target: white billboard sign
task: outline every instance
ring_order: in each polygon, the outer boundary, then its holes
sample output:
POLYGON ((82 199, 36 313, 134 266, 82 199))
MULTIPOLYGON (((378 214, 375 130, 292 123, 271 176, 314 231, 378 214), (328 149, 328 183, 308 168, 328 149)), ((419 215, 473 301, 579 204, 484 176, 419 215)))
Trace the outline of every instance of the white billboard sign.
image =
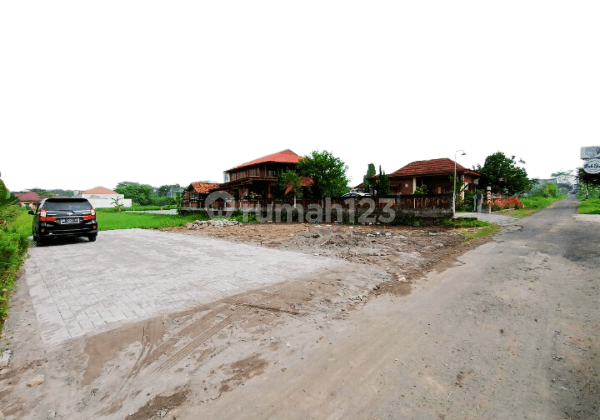
POLYGON ((600 146, 592 146, 588 147, 581 147, 581 159, 589 159, 600 158, 600 146))
POLYGON ((585 162, 584 163, 583 168, 586 173, 592 174, 596 174, 600 173, 600 159, 589 159, 585 162))

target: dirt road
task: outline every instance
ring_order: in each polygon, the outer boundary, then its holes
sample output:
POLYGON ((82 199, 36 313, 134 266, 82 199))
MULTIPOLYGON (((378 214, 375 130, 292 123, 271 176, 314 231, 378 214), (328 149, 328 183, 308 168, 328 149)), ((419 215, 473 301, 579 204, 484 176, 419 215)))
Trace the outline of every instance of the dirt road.
POLYGON ((20 279, 7 329, 14 355, 8 368, 0 370, 0 409, 8 419, 66 418, 71 419, 235 419, 516 419, 594 419, 599 417, 600 385, 599 347, 600 225, 574 220, 575 202, 570 199, 520 222, 522 226, 509 226, 492 241, 462 255, 457 262, 452 259, 465 249, 460 234, 433 226, 416 228, 366 227, 246 226, 236 230, 186 231, 182 233, 215 236, 289 251, 309 253, 349 261, 340 269, 322 271, 291 282, 277 283, 175 314, 167 314, 71 340, 51 349, 42 344, 26 282, 20 279), (33 380, 44 374, 43 384, 33 380))
POLYGON ((407 297, 381 296, 368 302, 364 308, 345 319, 332 321, 315 347, 282 356, 278 364, 267 367, 260 378, 209 403, 194 407, 182 407, 174 412, 182 418, 400 419, 404 418, 425 419, 600 419, 600 317, 598 296, 600 257, 599 226, 574 221, 575 201, 571 199, 524 220, 522 230, 505 231, 494 240, 461 257, 462 266, 430 275, 407 297), (278 366, 286 366, 284 373, 278 366))

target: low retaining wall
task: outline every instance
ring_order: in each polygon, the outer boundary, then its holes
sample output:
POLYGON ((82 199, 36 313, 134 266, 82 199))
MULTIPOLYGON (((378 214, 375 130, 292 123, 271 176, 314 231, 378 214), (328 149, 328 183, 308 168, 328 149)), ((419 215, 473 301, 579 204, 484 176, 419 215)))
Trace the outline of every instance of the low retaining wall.
MULTIPOLYGON (((89 202, 91 203, 94 208, 106 208, 115 207, 113 200, 109 198, 88 198, 89 202)), ((120 204, 125 207, 132 207, 132 199, 119 199, 120 204)))

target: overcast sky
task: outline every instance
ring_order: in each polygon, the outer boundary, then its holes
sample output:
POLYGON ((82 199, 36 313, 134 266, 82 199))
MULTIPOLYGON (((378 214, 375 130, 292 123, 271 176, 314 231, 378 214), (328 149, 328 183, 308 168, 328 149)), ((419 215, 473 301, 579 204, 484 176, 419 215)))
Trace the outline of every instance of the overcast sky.
POLYGON ((122 180, 158 185, 206 180, 223 181, 223 171, 247 161, 288 148, 303 156, 314 150, 329 150, 347 163, 353 186, 360 183, 369 163, 381 165, 388 174, 415 160, 453 157, 458 148, 467 151, 457 162, 470 168, 498 150, 524 159, 528 175, 545 178, 557 170, 580 167, 579 147, 600 144, 600 1, 373 1, 171 1, 118 1, 1 2, 0 6, 0 172, 9 190, 34 188, 89 189, 100 185, 111 189, 122 180))

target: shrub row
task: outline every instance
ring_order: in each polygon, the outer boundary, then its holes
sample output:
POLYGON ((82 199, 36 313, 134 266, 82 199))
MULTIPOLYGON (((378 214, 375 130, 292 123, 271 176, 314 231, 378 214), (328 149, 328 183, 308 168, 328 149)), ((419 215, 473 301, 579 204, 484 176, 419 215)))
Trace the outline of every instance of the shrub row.
POLYGON ((8 315, 9 305, 9 297, 19 270, 24 260, 29 244, 29 237, 31 233, 31 219, 25 210, 18 206, 13 205, 0 208, 0 314, 0 332, 4 322, 8 315))

